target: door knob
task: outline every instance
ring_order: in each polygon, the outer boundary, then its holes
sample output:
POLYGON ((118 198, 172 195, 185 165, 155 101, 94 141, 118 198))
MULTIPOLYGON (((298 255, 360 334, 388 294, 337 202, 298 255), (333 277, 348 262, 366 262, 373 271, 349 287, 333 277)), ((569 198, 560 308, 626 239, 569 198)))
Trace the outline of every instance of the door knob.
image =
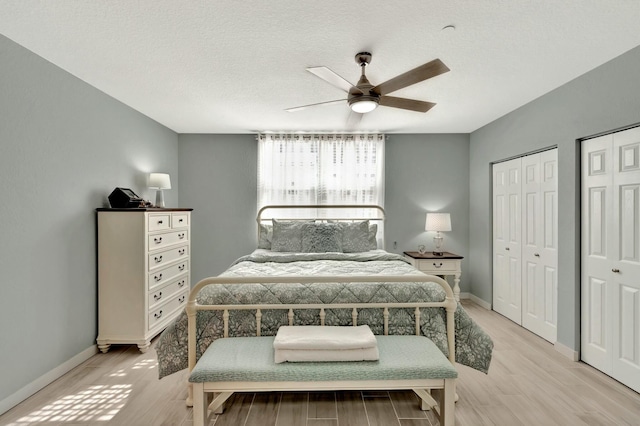
POLYGON ((612 272, 616 273, 620 273, 620 270, 616 268, 614 268, 613 267, 612 272))

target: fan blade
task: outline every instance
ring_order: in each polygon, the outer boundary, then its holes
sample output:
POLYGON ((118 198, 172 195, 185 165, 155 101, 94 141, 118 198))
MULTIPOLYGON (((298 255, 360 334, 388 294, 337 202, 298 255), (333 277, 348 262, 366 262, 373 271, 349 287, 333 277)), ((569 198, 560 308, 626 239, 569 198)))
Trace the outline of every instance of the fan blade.
POLYGON ((404 73, 376 86, 371 89, 378 94, 383 95, 387 94, 436 76, 450 71, 448 67, 439 59, 435 59, 410 71, 404 73))
POLYGON ((379 99, 379 105, 384 106, 397 108, 419 112, 426 112, 436 105, 435 103, 428 102, 397 97, 385 96, 381 96, 379 99))
POLYGON ((337 100, 334 100, 330 101, 311 104, 285 109, 285 111, 290 112, 294 112, 302 110, 310 107, 327 105, 334 104, 347 101, 347 99, 341 99, 337 100))
POLYGON ((323 66, 317 67, 306 68, 306 70, 336 87, 347 92, 353 89, 357 90, 359 93, 363 93, 349 82, 328 68, 323 66))
POLYGON ((364 115, 364 114, 351 111, 347 120, 346 127, 347 125, 347 130, 355 130, 355 129, 360 123, 364 115))

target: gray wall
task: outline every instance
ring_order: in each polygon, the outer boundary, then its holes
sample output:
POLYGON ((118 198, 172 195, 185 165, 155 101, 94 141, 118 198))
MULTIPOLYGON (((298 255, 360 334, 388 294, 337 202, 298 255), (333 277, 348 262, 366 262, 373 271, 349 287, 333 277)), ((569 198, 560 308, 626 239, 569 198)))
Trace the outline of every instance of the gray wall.
MULTIPOLYGON (((97 305, 95 208, 106 206, 108 194, 117 186, 129 187, 145 198, 153 196, 145 187, 146 171, 164 171, 170 173, 177 189, 177 135, 173 132, 90 86, 6 38, 0 35, 0 213, 0 270, 2 274, 0 289, 0 407, 10 403, 17 391, 95 344, 97 329, 97 305)), ((168 190, 166 196, 168 205, 177 205, 178 190, 168 190)))
MULTIPOLYGON (((192 226, 192 278, 194 283, 205 277, 220 274, 237 258, 254 250, 256 246, 257 143, 254 135, 179 135, 180 200, 182 207, 194 207, 192 226)), ((448 211, 452 213, 453 231, 446 235, 446 248, 466 256, 468 251, 469 181, 469 135, 389 135, 386 145, 386 206, 387 214, 386 237, 388 250, 398 252, 417 249, 418 244, 432 245, 432 236, 424 232, 425 211, 448 211), (397 241, 397 249, 393 250, 393 241, 397 241)), ((468 289, 463 276, 462 291, 468 289)))
POLYGON ((580 254, 579 211, 579 145, 577 139, 640 122, 640 47, 638 47, 472 133, 470 143, 470 250, 472 254, 466 273, 472 277, 472 293, 488 302, 492 301, 491 218, 491 163, 509 157, 551 146, 558 145, 559 171, 558 193, 559 199, 558 342, 575 350, 579 349, 580 308, 579 273, 580 254))
POLYGON ((254 250, 257 246, 256 225, 255 219, 257 211, 257 143, 255 135, 209 135, 183 134, 179 137, 178 155, 179 159, 180 201, 182 206, 194 208, 192 219, 192 284, 206 277, 218 275, 228 268, 235 259, 254 250))
POLYGON ((434 250, 433 233, 424 232, 426 212, 431 211, 447 212, 451 213, 452 231, 444 234, 444 249, 465 256, 462 267, 463 271, 460 285, 462 292, 469 292, 469 276, 466 271, 469 243, 469 134, 393 134, 388 136, 386 144, 385 167, 386 190, 385 207, 387 216, 385 237, 387 250, 391 252, 416 251, 419 244, 426 245, 428 250, 434 250))

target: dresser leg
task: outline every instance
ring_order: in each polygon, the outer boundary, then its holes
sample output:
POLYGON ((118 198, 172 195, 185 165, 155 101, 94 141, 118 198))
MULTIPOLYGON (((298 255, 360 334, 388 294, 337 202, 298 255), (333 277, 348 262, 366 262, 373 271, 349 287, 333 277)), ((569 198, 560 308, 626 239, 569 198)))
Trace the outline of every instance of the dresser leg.
POLYGON ((146 353, 150 346, 150 342, 143 342, 145 343, 140 343, 137 345, 141 353, 146 353))
POLYGON ((103 353, 107 353, 109 351, 111 344, 104 341, 97 341, 97 345, 99 350, 103 353))

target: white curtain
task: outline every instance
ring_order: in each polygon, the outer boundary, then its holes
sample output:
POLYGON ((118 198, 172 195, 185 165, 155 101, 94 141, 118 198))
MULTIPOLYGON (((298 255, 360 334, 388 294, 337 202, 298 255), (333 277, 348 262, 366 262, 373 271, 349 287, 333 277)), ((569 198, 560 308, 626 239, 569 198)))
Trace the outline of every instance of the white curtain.
POLYGON ((258 138, 258 208, 276 204, 283 205, 372 204, 384 206, 384 134, 332 135, 289 135, 261 134, 258 138))

